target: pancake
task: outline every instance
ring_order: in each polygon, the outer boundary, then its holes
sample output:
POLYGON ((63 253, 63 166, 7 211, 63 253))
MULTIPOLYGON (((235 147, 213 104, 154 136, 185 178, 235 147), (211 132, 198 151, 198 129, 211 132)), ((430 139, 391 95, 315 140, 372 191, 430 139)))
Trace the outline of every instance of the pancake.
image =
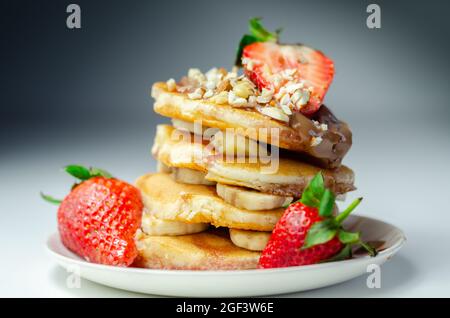
POLYGON ((177 136, 177 132, 174 127, 167 125, 158 125, 153 150, 155 158, 170 167, 184 167, 201 171, 208 172, 205 179, 225 184, 250 188, 266 193, 284 196, 300 197, 302 192, 309 182, 320 170, 323 174, 326 186, 337 194, 342 194, 354 190, 354 175, 352 170, 343 165, 334 169, 323 169, 307 163, 287 158, 279 158, 278 163, 272 162, 264 164, 260 162, 235 162, 227 163, 221 155, 214 155, 209 147, 205 147, 207 142, 195 140, 193 136, 178 139, 170 136, 177 136), (275 164, 277 169, 271 169, 275 164))
POLYGON ((270 210, 253 211, 237 208, 227 203, 216 194, 215 186, 196 185, 177 183, 167 174, 158 173, 156 174, 148 174, 141 177, 136 181, 136 186, 141 192, 145 208, 149 213, 162 220, 170 220, 191 223, 209 223, 217 227, 225 227, 261 231, 271 231, 285 210, 282 208, 270 210))
POLYGON ((158 82, 153 85, 151 95, 155 99, 154 108, 155 112, 164 116, 190 122, 201 120, 204 126, 216 128, 223 130, 230 128, 238 129, 238 133, 247 137, 282 148, 297 152, 304 153, 316 159, 316 163, 324 167, 334 168, 340 166, 341 162, 351 145, 351 132, 346 124, 338 120, 323 106, 323 116, 319 114, 317 120, 323 122, 333 128, 323 135, 323 141, 320 145, 314 143, 315 134, 310 133, 316 129, 311 119, 301 115, 293 116, 291 124, 285 123, 264 115, 253 109, 234 107, 228 104, 219 105, 207 100, 192 100, 184 93, 168 91, 166 83, 158 82))
POLYGON ((257 268, 260 255, 260 253, 240 248, 234 245, 229 238, 226 230, 220 229, 216 229, 201 233, 179 236, 149 236, 140 232, 136 235, 136 243, 139 254, 135 264, 140 267, 155 269, 176 270, 238 270, 253 269, 257 268))
POLYGON ((201 139, 195 139, 193 134, 177 130, 173 127, 168 125, 157 125, 155 139, 152 148, 152 155, 160 162, 166 166, 170 167, 187 168, 205 172, 207 171, 204 159, 212 153, 207 152, 207 148, 201 139))
POLYGON ((288 159, 280 159, 278 168, 275 173, 261 173, 261 171, 270 170, 270 165, 258 163, 228 163, 220 158, 210 157, 207 166, 208 172, 206 176, 207 180, 214 181, 219 183, 250 188, 266 193, 282 196, 287 196, 300 197, 303 191, 309 183, 312 178, 320 171, 322 171, 326 187, 337 194, 342 194, 354 190, 354 175, 352 170, 343 165, 338 168, 332 169, 323 169, 301 162, 288 159))

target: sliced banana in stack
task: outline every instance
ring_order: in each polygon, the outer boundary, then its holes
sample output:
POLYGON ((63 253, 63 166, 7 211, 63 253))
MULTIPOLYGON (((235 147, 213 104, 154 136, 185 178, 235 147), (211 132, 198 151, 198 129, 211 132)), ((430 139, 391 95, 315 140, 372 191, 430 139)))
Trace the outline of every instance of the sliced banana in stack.
MULTIPOLYGON (((226 202, 236 207, 254 211, 270 210, 280 208, 290 204, 293 200, 293 197, 286 197, 262 193, 254 190, 241 187, 227 185, 218 183, 216 187, 217 194, 226 202)), ((230 228, 229 231, 231 241, 237 246, 252 251, 262 251, 267 244, 271 235, 271 232, 245 230, 230 228)))
POLYGON ((215 152, 221 153, 230 157, 239 157, 243 158, 248 157, 266 157, 270 155, 267 145, 256 141, 242 135, 235 134, 228 131, 224 132, 220 131, 212 136, 211 140, 210 145, 214 147, 215 152))
POLYGON ((237 246, 246 249, 254 251, 262 251, 267 244, 271 236, 271 232, 251 231, 247 230, 233 229, 229 229, 230 237, 231 241, 237 246))
POLYGON ((230 239, 234 245, 250 251, 262 251, 266 245, 271 235, 270 230, 282 214, 283 207, 293 202, 294 197, 270 194, 237 185, 227 184, 226 180, 218 180, 214 181, 208 179, 208 158, 224 155, 228 158, 249 160, 270 155, 267 145, 231 132, 208 128, 195 123, 172 119, 173 127, 161 125, 157 131, 153 153, 158 161, 158 171, 166 175, 158 177, 158 187, 165 189, 163 193, 155 195, 154 199, 148 201, 147 206, 152 215, 146 215, 142 220, 142 231, 148 235, 163 236, 186 235, 204 231, 208 229, 209 224, 201 223, 190 223, 195 219, 201 222, 209 222, 217 226, 229 228, 230 239), (190 195, 186 202, 182 198, 192 186, 203 186, 203 195, 190 195), (169 137, 175 132, 179 133, 182 131, 191 133, 191 141, 173 139, 169 137), (197 159, 199 153, 206 154, 206 164, 193 164, 186 158, 197 159), (155 200, 168 196, 171 192, 170 199, 164 199, 164 206, 155 207, 155 200), (203 135, 203 140, 194 141, 196 136, 203 135), (179 157, 186 159, 180 163, 179 157), (182 204, 174 208, 175 203, 182 204), (223 221, 230 219, 234 222, 223 221), (173 180, 171 184, 168 180, 173 180))
POLYGON ((202 232, 208 229, 209 224, 205 223, 189 223, 169 220, 165 220, 159 219, 147 212, 144 212, 142 219, 141 227, 142 231, 148 235, 157 236, 171 236, 184 235, 202 232))
POLYGON ((209 181, 205 179, 206 173, 187 168, 172 168, 171 175, 173 179, 177 182, 189 184, 209 185, 211 186, 216 184, 215 182, 211 181, 209 181))
POLYGON ((211 139, 213 135, 215 135, 219 130, 220 129, 207 127, 202 125, 201 122, 196 123, 188 122, 181 120, 172 118, 174 119, 171 120, 174 127, 179 130, 183 131, 187 131, 193 133, 193 134, 202 135, 204 139, 211 139))
POLYGON ((279 208, 285 206, 289 204, 293 201, 293 197, 286 197, 262 193, 257 191, 240 187, 227 185, 218 183, 216 187, 217 194, 228 203, 239 208, 256 211, 261 210, 267 210, 279 208))

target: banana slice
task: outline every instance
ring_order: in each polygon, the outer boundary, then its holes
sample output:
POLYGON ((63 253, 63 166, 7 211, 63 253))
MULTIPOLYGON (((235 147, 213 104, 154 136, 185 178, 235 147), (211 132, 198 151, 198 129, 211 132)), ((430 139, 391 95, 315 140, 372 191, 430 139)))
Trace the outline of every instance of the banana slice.
POLYGON ((261 251, 264 249, 268 242, 272 233, 273 232, 266 232, 254 231, 235 229, 229 229, 230 237, 231 241, 237 246, 248 250, 257 251, 261 251))
POLYGON ((215 134, 211 140, 210 144, 213 146, 215 151, 224 154, 231 156, 242 157, 259 157, 266 156, 270 155, 266 144, 260 143, 252 139, 243 136, 238 134, 235 134, 229 131, 220 131, 215 134))
POLYGON ((172 168, 171 171, 171 175, 175 182, 190 184, 207 185, 215 185, 216 183, 212 181, 209 181, 205 179, 206 173, 199 171, 187 168, 172 168))
POLYGON ((236 207, 245 209, 250 210, 269 210, 279 208, 285 205, 289 204, 293 201, 293 197, 286 197, 262 193, 257 191, 243 188, 239 187, 231 186, 218 183, 216 187, 217 194, 225 201, 230 204, 236 207))
POLYGON ((179 130, 188 131, 195 134, 200 135, 202 135, 204 139, 209 139, 220 130, 216 128, 212 128, 204 126, 199 122, 194 123, 172 118, 171 120, 174 127, 178 129, 179 130))
POLYGON ((159 219, 148 213, 144 213, 142 219, 141 227, 143 232, 149 235, 154 236, 171 236, 184 235, 196 233, 204 231, 209 228, 209 224, 205 223, 187 223, 176 221, 167 220, 163 220, 159 219))
POLYGON ((157 172, 164 173, 170 173, 172 172, 172 168, 159 161, 157 161, 157 172))

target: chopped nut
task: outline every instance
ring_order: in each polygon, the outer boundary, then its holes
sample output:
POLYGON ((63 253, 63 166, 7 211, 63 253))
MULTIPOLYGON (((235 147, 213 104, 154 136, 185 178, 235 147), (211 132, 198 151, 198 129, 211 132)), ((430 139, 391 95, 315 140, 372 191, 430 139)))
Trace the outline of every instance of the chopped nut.
POLYGON ((313 136, 311 139, 311 144, 309 144, 313 147, 318 146, 322 141, 322 137, 319 136, 315 137, 313 136))
POLYGON ((265 104, 270 102, 273 96, 273 90, 268 90, 264 88, 263 88, 260 96, 257 96, 257 97, 256 101, 261 104, 265 104))
POLYGON ((203 90, 202 88, 198 88, 193 92, 188 94, 188 97, 191 99, 198 99, 202 98, 203 94, 203 90))
POLYGON ((172 92, 175 91, 177 87, 176 88, 176 83, 174 79, 172 78, 170 79, 166 82, 166 83, 168 91, 172 92))
POLYGON ((289 116, 286 115, 281 109, 274 107, 261 107, 259 110, 261 113, 265 115, 284 122, 289 122, 289 116))
POLYGON ((238 107, 246 106, 247 104, 247 100, 244 98, 239 97, 232 91, 228 93, 228 103, 233 106, 238 107))
POLYGON ((302 90, 302 94, 301 97, 296 104, 300 109, 302 105, 303 106, 307 104, 310 98, 310 94, 309 90, 304 90, 306 89, 302 90))
POLYGON ((290 94, 291 94, 298 90, 303 88, 303 83, 288 83, 285 87, 286 92, 290 94))
POLYGON ((203 83, 206 79, 205 75, 198 69, 196 68, 192 68, 188 70, 188 77, 197 81, 200 83, 203 83))
POLYGON ((280 106, 283 111, 286 115, 292 115, 292 112, 290 106, 289 108, 289 104, 283 105, 285 104, 280 104, 280 106))
POLYGON ((289 94, 285 94, 281 97, 280 102, 280 104, 283 105, 289 105, 291 101, 289 94))
POLYGON ((238 96, 242 98, 247 98, 254 93, 253 90, 252 86, 246 81, 239 81, 233 88, 233 92, 238 96))
POLYGON ((302 93, 301 90, 297 90, 292 94, 291 98, 291 102, 294 104, 298 104, 297 103, 300 99, 302 97, 302 93))
POLYGON ((231 89, 231 87, 229 79, 224 79, 218 84, 216 89, 218 93, 219 92, 226 91, 231 89))
POLYGON ((254 62, 253 60, 249 59, 244 57, 243 59, 242 57, 242 61, 241 61, 243 65, 245 65, 247 69, 251 71, 253 70, 254 62))
POLYGON ((203 96, 203 98, 208 98, 212 97, 214 93, 213 90, 209 89, 208 89, 203 96))
POLYGON ((257 105, 256 96, 252 95, 250 97, 249 95, 248 102, 248 107, 256 107, 257 105))
POLYGON ((214 97, 214 102, 221 105, 224 104, 226 104, 228 101, 228 92, 224 91, 221 92, 215 96, 214 97))

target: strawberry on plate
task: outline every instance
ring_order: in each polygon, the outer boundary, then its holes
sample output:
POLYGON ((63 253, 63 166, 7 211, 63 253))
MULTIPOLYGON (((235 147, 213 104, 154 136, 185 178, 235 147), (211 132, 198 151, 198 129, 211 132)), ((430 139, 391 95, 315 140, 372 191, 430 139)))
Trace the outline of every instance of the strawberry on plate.
POLYGON ((362 241, 359 232, 354 233, 345 231, 341 224, 360 202, 362 198, 357 199, 352 203, 341 213, 336 216, 333 215, 333 210, 335 198, 332 192, 324 187, 323 177, 320 172, 312 180, 304 192, 301 199, 288 207, 276 225, 269 241, 262 253, 259 262, 260 268, 274 268, 315 264, 320 262, 344 259, 351 257, 351 248, 353 244, 358 244, 365 248, 371 256, 375 256, 377 252, 368 244, 362 241))
POLYGON ((69 249, 90 262, 118 266, 128 266, 132 264, 137 255, 137 249, 135 245, 134 238, 136 232, 140 226, 143 207, 141 196, 139 190, 125 182, 114 178, 104 170, 93 168, 88 169, 81 166, 71 165, 65 167, 65 171, 79 180, 72 188, 71 192, 61 201, 42 194, 43 199, 53 203, 60 203, 57 216, 58 228, 62 243, 69 249))
POLYGON ((292 111, 300 112, 306 115, 311 115, 319 109, 322 103, 334 76, 334 62, 320 51, 301 44, 295 45, 279 44, 278 39, 279 31, 274 33, 265 30, 257 17, 249 21, 251 34, 244 35, 240 42, 237 65, 242 65, 247 76, 261 90, 265 89, 277 94, 285 86, 302 88, 296 96, 292 96, 294 106, 292 111))

